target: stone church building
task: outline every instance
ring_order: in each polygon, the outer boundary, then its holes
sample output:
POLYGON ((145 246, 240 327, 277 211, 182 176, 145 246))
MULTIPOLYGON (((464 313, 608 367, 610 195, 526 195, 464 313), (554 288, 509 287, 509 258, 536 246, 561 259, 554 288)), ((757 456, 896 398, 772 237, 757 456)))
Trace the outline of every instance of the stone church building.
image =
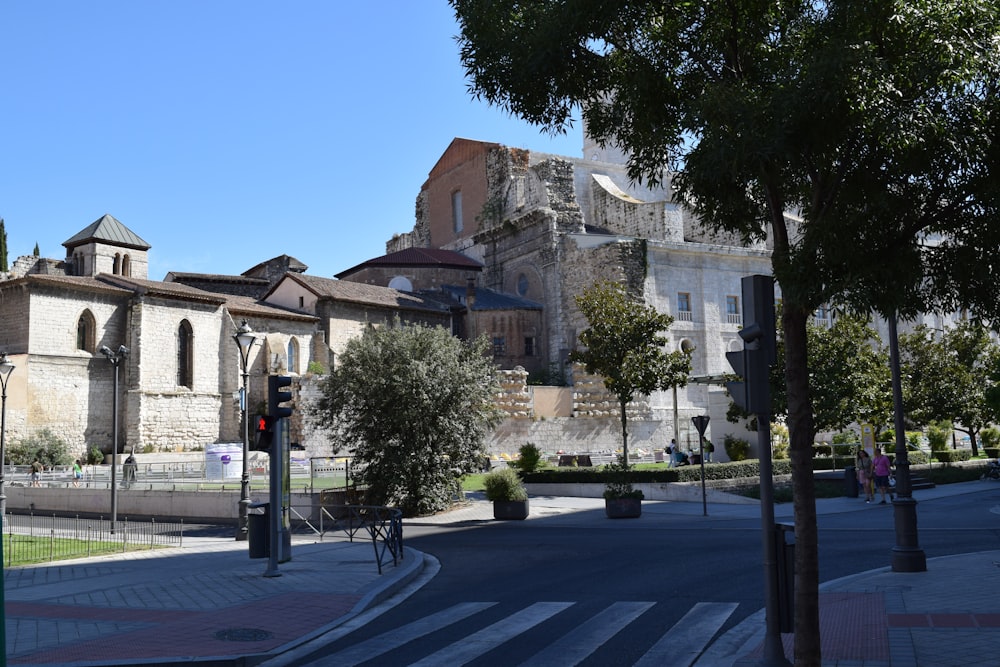
MULTIPOLYGON (((67 239, 65 259, 19 258, 0 285, 0 314, 8 324, 0 334, 0 346, 17 366, 8 385, 7 438, 14 438, 47 428, 79 451, 96 445, 109 452, 113 428, 114 368, 100 348, 130 350, 119 368, 119 440, 122 450, 172 451, 239 440, 240 355, 233 335, 244 319, 259 338, 250 353, 250 411, 265 400, 266 374, 292 374, 299 397, 315 392, 315 374, 333 366, 346 341, 368 327, 395 319, 445 326, 460 337, 488 336, 497 365, 515 374, 505 381, 505 406, 512 415, 494 437, 493 448, 512 451, 528 440, 549 448, 614 449, 620 441, 616 404, 565 361, 585 323, 573 298, 601 278, 619 281, 676 321, 668 333, 669 346, 690 352, 695 377, 728 373, 724 352, 741 347, 737 332, 742 323, 740 278, 771 271, 768 247, 744 248, 731 239, 707 237, 684 210, 671 201, 669 184, 653 190, 628 182, 624 157, 585 141, 583 159, 551 155, 486 142, 455 139, 434 165, 419 194, 414 228, 387 241, 387 255, 369 259, 330 278, 311 276, 303 264, 287 254, 265 261, 237 276, 170 272, 160 281, 148 278, 150 244, 109 214, 67 239), (534 390, 524 383, 533 374, 538 381, 569 385, 570 401, 553 419, 536 411, 534 390)), ((673 437, 691 440, 690 416, 708 413, 723 427, 726 400, 720 387, 694 383, 679 391, 636 402, 632 440, 638 447, 661 448, 673 437)), ((314 455, 328 455, 329 447, 296 410, 291 433, 314 455)))
MULTIPOLYGON (((0 285, 0 316, 7 325, 0 330, 0 348, 16 366, 8 381, 6 434, 8 441, 45 429, 66 441, 76 453, 97 446, 108 453, 112 446, 115 368, 100 349, 129 351, 118 367, 119 446, 124 451, 182 451, 219 442, 240 442, 240 351, 233 337, 244 319, 258 336, 249 358, 250 414, 266 400, 266 374, 290 374, 300 380, 331 367, 344 342, 367 326, 400 320, 451 327, 455 314, 448 304, 393 289, 305 275, 306 266, 286 255, 261 263, 238 276, 169 273, 162 282, 147 278, 149 245, 117 219, 107 214, 67 240, 65 260, 20 257, 0 285)), ((292 439, 303 432, 301 409, 293 419, 292 439)))

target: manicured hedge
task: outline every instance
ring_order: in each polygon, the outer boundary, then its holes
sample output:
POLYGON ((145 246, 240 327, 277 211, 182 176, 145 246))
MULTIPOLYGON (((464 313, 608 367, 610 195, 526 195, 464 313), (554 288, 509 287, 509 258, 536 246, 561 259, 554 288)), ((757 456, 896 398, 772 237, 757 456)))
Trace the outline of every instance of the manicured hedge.
POLYGON ((950 450, 946 449, 933 452, 934 458, 941 462, 949 463, 954 462, 967 461, 971 459, 971 450, 966 449, 950 450))
MULTIPOLYGON (((602 467, 597 466, 593 468, 550 468, 522 475, 525 483, 605 483, 605 478, 602 467)), ((701 480, 702 465, 689 465, 673 468, 632 470, 629 477, 633 483, 693 482, 701 480)), ((759 461, 755 460, 706 464, 704 468, 706 480, 720 480, 759 477, 759 461)), ((775 460, 772 465, 774 475, 791 474, 791 465, 789 460, 775 460)))

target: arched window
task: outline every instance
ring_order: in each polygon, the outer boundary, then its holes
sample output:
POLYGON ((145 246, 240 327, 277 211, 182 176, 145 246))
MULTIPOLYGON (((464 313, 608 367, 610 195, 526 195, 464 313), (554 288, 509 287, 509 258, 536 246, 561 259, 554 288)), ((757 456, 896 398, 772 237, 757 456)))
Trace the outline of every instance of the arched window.
POLYGON ((131 267, 130 256, 126 254, 123 258, 121 268, 121 275, 126 276, 131 276, 131 267))
POLYGON ((114 255, 113 268, 113 274, 117 275, 121 274, 121 256, 118 252, 114 255))
POLYGON ((94 317, 89 310, 84 310, 78 319, 77 328, 77 339, 76 346, 78 350, 95 353, 95 340, 96 322, 94 317))
POLYGON ((187 320, 183 320, 180 325, 178 330, 177 349, 177 384, 184 387, 193 388, 193 331, 191 325, 187 320))
POLYGON ((291 338, 288 343, 287 348, 287 368, 290 373, 298 373, 298 342, 293 338, 291 338))

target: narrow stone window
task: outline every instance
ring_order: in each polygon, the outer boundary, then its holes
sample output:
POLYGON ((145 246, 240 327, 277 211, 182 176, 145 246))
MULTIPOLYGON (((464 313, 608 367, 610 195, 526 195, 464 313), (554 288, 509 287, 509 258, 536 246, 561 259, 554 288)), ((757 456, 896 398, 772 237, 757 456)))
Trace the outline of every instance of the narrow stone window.
POLYGON ((131 276, 131 265, 130 256, 126 254, 122 260, 121 275, 126 276, 131 276))
POLYGON ((298 342, 293 338, 289 340, 287 347, 287 368, 290 373, 298 373, 298 342))
POLYGON ((193 388, 193 331, 191 325, 187 320, 183 320, 180 325, 178 330, 177 359, 177 384, 182 387, 193 388))
POLYGON ((535 356, 535 338, 532 336, 526 336, 524 339, 524 355, 527 357, 531 357, 535 356))
POLYGON ((76 346, 78 350, 94 353, 95 349, 95 339, 96 325, 95 318, 89 310, 85 310, 81 315, 78 321, 77 330, 77 341, 76 346))
POLYGON ((117 275, 121 274, 121 255, 117 252, 114 257, 113 264, 113 274, 117 275))
POLYGON ((494 336, 492 340, 493 340, 493 357, 501 357, 506 355, 506 338, 503 336, 494 336))

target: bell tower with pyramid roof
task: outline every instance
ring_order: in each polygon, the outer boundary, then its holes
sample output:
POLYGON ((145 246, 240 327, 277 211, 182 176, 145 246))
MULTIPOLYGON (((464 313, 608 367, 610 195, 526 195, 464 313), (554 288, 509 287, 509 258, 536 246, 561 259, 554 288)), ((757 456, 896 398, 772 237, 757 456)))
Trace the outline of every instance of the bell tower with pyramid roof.
POLYGON ((95 277, 99 273, 108 273, 144 279, 148 279, 148 251, 151 246, 110 214, 106 214, 61 244, 66 248, 66 265, 71 275, 95 277))

